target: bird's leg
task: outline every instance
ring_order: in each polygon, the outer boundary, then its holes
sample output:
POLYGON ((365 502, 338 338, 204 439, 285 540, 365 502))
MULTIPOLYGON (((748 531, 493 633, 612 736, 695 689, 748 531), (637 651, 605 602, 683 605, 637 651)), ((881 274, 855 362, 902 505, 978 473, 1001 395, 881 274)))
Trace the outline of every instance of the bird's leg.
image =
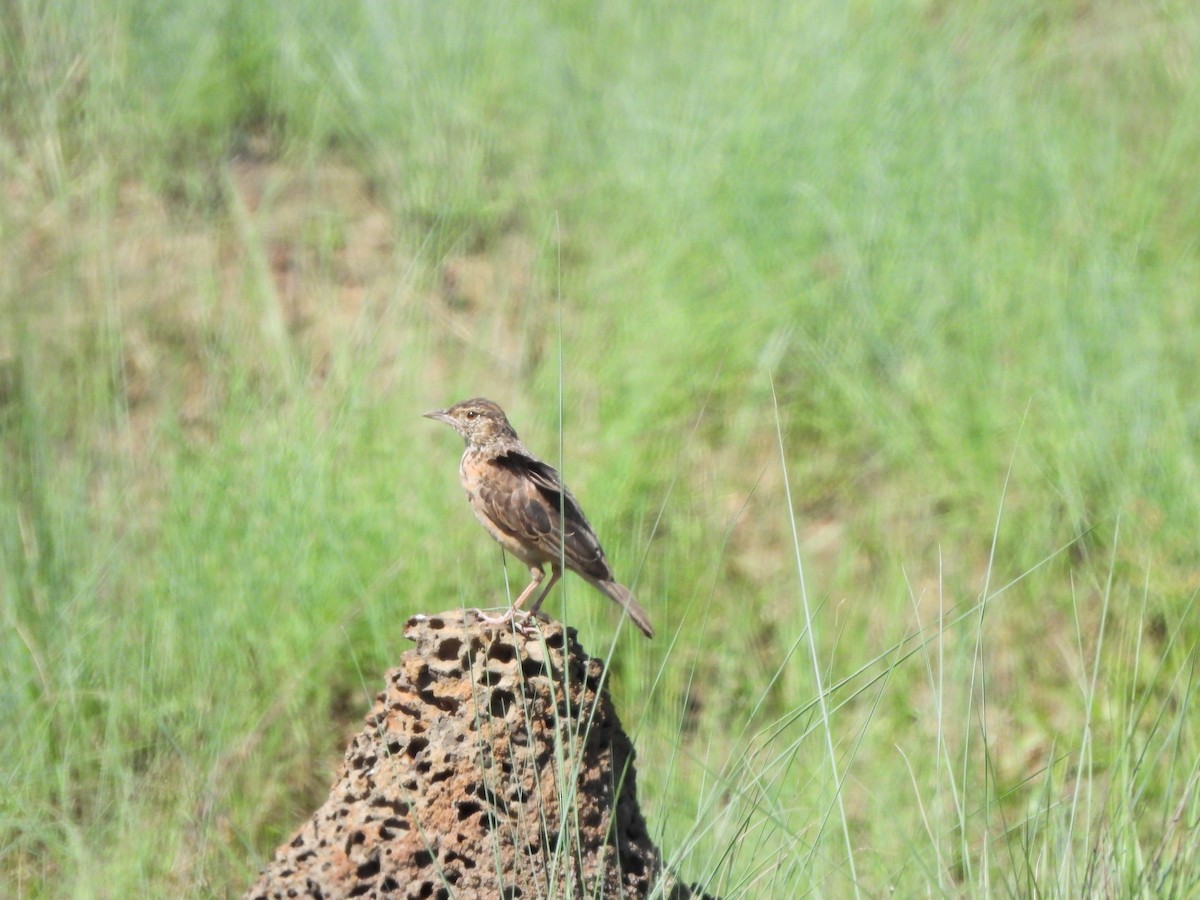
POLYGON ((541 581, 544 574, 540 566, 537 570, 537 574, 534 580, 514 603, 509 616, 520 616, 520 621, 515 626, 518 631, 527 636, 531 636, 536 629, 528 621, 537 616, 540 605, 562 574, 562 568, 556 563, 551 563, 551 577, 528 610, 520 610, 521 605, 541 581))
POLYGON ((551 563, 551 578, 528 611, 528 614, 533 615, 537 613, 543 601, 562 575, 562 569, 558 561, 551 563))
MULTIPOLYGON (((542 565, 530 567, 533 578, 531 582, 513 604, 512 611, 517 612, 542 581, 545 575, 542 565)), ((559 568, 555 563, 552 567, 552 576, 550 581, 539 595, 530 610, 521 612, 526 616, 536 612, 545 594, 560 576, 559 568)))
POLYGON ((543 568, 539 566, 529 566, 532 578, 530 583, 521 593, 506 613, 500 616, 489 616, 479 611, 479 619, 488 624, 498 625, 507 623, 513 620, 516 615, 520 614, 522 618, 527 618, 529 614, 520 610, 521 606, 536 589, 543 579, 545 574, 543 568))

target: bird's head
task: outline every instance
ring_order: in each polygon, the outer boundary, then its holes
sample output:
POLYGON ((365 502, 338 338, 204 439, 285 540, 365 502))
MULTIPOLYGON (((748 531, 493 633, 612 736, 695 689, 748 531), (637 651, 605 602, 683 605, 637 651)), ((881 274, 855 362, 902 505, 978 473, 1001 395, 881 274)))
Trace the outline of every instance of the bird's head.
POLYGON ((444 410, 435 410, 424 414, 425 417, 446 423, 455 429, 464 439, 468 446, 485 445, 499 438, 518 438, 500 406, 488 399, 476 398, 460 402, 444 410))

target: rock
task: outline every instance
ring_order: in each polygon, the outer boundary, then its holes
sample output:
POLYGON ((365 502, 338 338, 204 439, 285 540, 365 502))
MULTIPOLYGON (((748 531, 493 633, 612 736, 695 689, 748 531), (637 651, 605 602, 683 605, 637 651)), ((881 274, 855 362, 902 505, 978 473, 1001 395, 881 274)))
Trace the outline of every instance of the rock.
POLYGON ((410 619, 404 634, 417 643, 390 672, 362 731, 351 741, 326 803, 278 851, 246 898, 324 897, 479 898, 645 897, 662 881, 665 896, 683 898, 693 894, 666 873, 637 804, 633 746, 622 729, 603 681, 603 663, 585 654, 573 629, 541 622, 541 635, 525 636, 482 623, 473 610, 410 619))

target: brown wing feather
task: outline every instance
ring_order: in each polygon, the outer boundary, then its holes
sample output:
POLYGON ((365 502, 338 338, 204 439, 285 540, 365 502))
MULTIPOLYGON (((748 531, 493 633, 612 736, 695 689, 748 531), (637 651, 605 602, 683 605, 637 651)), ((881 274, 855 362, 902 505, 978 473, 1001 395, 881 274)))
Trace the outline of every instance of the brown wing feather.
POLYGON ((612 580, 612 572, 597 538, 577 502, 552 467, 527 455, 511 451, 490 461, 502 470, 508 490, 480 492, 496 525, 536 546, 550 563, 564 558, 568 567, 577 572, 601 580, 612 580))

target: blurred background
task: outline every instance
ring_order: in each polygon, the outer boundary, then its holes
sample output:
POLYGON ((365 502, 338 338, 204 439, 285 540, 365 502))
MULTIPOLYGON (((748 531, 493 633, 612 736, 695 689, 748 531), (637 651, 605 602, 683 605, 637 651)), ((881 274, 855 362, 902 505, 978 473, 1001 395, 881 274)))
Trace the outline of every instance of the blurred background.
POLYGON ((234 896, 323 796, 415 613, 506 602, 500 553, 471 517, 456 480, 460 439, 419 414, 477 394, 501 402, 527 445, 560 468, 660 633, 645 642, 604 598, 570 576, 545 605, 610 662, 610 688, 638 751, 638 792, 655 839, 682 876, 726 897, 1137 893, 1185 896, 1196 884, 1198 719, 1190 713, 1197 636, 1200 397, 1200 11, 1191 2, 1016 0, 708 3, 685 12, 669 2, 195 2, 10 2, 0 5, 0 886, 5 896, 234 896))

